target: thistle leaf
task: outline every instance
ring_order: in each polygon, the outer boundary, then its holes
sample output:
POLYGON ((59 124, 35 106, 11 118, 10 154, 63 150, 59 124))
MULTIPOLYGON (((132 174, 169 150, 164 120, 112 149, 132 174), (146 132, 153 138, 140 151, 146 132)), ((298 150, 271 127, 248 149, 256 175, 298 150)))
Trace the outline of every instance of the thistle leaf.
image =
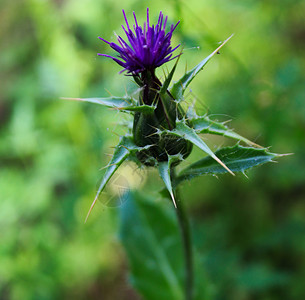
POLYGON ((106 171, 103 178, 96 195, 94 200, 90 208, 86 217, 85 222, 86 222, 99 196, 102 192, 114 173, 115 173, 119 166, 127 159, 129 155, 136 151, 138 148, 133 142, 131 137, 127 136, 123 136, 125 137, 122 137, 119 143, 115 148, 115 150, 112 158, 110 162, 106 167, 106 171))
POLYGON ((233 35, 232 35, 228 38, 216 49, 207 57, 191 70, 183 75, 180 79, 180 80, 176 82, 173 86, 171 90, 171 93, 175 99, 179 102, 183 100, 183 95, 187 87, 190 83, 195 77, 204 67, 211 58, 229 41, 233 35))
MULTIPOLYGON (((231 147, 226 147, 218 150, 214 153, 230 168, 233 172, 244 172, 248 169, 265 163, 270 162, 275 158, 281 156, 273 153, 268 152, 267 149, 260 149, 249 147, 245 147, 238 145, 231 147)), ((210 157, 206 157, 191 165, 185 169, 181 171, 179 175, 175 184, 176 185, 185 180, 191 179, 198 176, 206 174, 217 174, 226 173, 227 171, 218 164, 210 157)))
POLYGON ((155 108, 155 106, 145 105, 133 105, 135 106, 118 107, 116 109, 124 111, 136 112, 140 112, 144 114, 152 114, 154 112, 155 108))
POLYGON ((183 120, 176 122, 176 127, 175 129, 171 131, 167 131, 168 134, 172 134, 180 137, 185 139, 189 141, 198 147, 214 159, 219 164, 230 173, 233 175, 235 174, 216 156, 213 152, 200 138, 195 131, 195 130, 186 125, 183 120))
POLYGON ((161 161, 158 165, 159 173, 164 182, 167 189, 170 194, 171 198, 176 209, 177 207, 172 186, 171 173, 171 168, 172 164, 178 160, 181 160, 181 157, 178 155, 174 156, 170 156, 168 157, 168 161, 162 162, 161 161))
POLYGON ((107 98, 62 98, 60 99, 79 101, 93 103, 103 105, 112 108, 125 111, 132 111, 146 113, 153 113, 156 107, 147 105, 142 105, 138 106, 136 101, 130 97, 109 97, 107 98))
POLYGON ((223 123, 211 120, 208 116, 201 116, 203 117, 199 117, 192 119, 188 119, 196 133, 202 133, 219 135, 241 141, 251 146, 262 147, 252 142, 246 138, 236 133, 223 124, 223 123))
POLYGON ((120 236, 123 245, 126 251, 130 269, 131 284, 136 288, 144 299, 156 300, 160 299, 173 300, 180 300, 184 299, 183 267, 183 251, 178 233, 179 229, 174 212, 166 201, 158 201, 154 198, 147 198, 147 195, 135 193, 128 193, 129 198, 120 208, 121 215, 120 236))

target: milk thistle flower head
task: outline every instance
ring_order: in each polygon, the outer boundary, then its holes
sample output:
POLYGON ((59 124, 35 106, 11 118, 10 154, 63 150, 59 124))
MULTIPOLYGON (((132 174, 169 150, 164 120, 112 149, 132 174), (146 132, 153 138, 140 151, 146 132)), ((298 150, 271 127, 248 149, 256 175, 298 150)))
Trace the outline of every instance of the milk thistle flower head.
POLYGON ((163 64, 175 58, 176 57, 172 57, 173 53, 180 45, 179 45, 174 48, 171 47, 171 39, 173 31, 175 30, 179 23, 178 21, 176 25, 171 25, 170 31, 167 33, 165 32, 167 21, 167 15, 165 18, 161 11, 156 25, 150 25, 149 16, 149 10, 147 7, 147 20, 142 27, 138 25, 138 22, 135 13, 133 13, 135 24, 133 27, 134 31, 130 28, 124 9, 123 13, 126 24, 126 29, 122 24, 122 27, 127 37, 128 41, 127 43, 121 36, 117 36, 118 44, 106 40, 100 37, 98 38, 110 45, 110 47, 119 53, 118 58, 105 54, 98 53, 98 55, 111 58, 121 66, 124 68, 121 72, 127 71, 127 74, 135 75, 147 70, 152 71, 163 64))
POLYGON ((118 58, 107 54, 98 54, 112 59, 124 68, 121 72, 125 71, 134 78, 136 83, 141 87, 138 100, 131 96, 100 98, 67 98, 74 100, 90 102, 114 108, 132 114, 127 134, 121 138, 107 167, 102 181, 87 216, 88 217, 99 196, 112 176, 123 162, 129 159, 143 166, 151 166, 157 168, 175 205, 175 190, 180 183, 200 175, 225 173, 242 172, 250 168, 272 160, 278 155, 271 153, 231 130, 223 123, 210 119, 208 115, 201 116, 197 115, 192 106, 185 110, 182 106, 185 99, 184 94, 192 80, 201 72, 207 63, 227 42, 231 37, 227 38, 219 47, 192 69, 188 71, 172 85, 171 83, 177 66, 178 58, 171 70, 162 81, 155 75, 155 69, 165 63, 177 57, 172 55, 179 45, 172 49, 171 42, 172 35, 179 22, 171 26, 169 32, 165 33, 167 18, 160 12, 157 24, 151 26, 149 18, 149 11, 147 8, 147 20, 142 27, 138 25, 137 19, 134 13, 135 24, 132 31, 123 9, 126 25, 123 29, 127 37, 128 42, 118 35, 118 45, 101 38, 105 42, 118 53, 118 58), (200 137, 199 134, 211 134, 220 135, 239 141, 235 146, 221 148, 214 153, 200 137), (188 157, 192 150, 193 145, 202 150, 207 156, 184 169, 177 176, 174 170, 177 165, 188 157), (240 146, 241 142, 245 143, 248 147, 240 146))

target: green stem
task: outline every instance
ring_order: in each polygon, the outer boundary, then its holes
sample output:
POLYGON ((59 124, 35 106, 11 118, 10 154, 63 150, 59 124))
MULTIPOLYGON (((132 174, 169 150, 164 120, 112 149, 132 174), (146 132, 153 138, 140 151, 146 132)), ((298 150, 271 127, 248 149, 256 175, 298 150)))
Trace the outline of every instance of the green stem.
MULTIPOLYGON (((185 300, 193 300, 193 260, 192 245, 190 227, 189 221, 185 210, 183 204, 180 200, 179 194, 176 187, 174 192, 177 206, 176 211, 178 222, 180 229, 181 237, 182 241, 185 260, 185 300)), ((172 168, 171 177, 173 183, 175 180, 175 172, 172 168)))

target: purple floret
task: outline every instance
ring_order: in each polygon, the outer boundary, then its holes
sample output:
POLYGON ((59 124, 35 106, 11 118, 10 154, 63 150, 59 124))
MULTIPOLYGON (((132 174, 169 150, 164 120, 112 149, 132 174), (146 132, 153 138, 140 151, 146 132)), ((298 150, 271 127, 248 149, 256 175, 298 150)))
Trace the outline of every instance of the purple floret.
POLYGON ((171 25, 170 31, 166 34, 165 29, 167 21, 167 15, 163 23, 163 13, 160 11, 158 22, 156 26, 149 24, 149 10, 147 7, 147 22, 144 22, 143 28, 139 26, 134 12, 133 12, 135 23, 134 27, 133 25, 134 33, 131 29, 127 20, 124 9, 123 13, 126 24, 126 29, 123 25, 122 27, 125 32, 128 39, 128 43, 119 36, 117 38, 119 44, 107 41, 100 37, 98 38, 110 45, 110 47, 119 53, 118 57, 98 53, 98 55, 108 57, 112 59, 117 63, 124 68, 121 72, 127 71, 128 74, 135 75, 146 70, 152 71, 163 64, 177 57, 178 56, 172 57, 172 54, 180 45, 172 49, 171 44, 171 39, 173 31, 175 30, 179 22, 175 25, 171 25))

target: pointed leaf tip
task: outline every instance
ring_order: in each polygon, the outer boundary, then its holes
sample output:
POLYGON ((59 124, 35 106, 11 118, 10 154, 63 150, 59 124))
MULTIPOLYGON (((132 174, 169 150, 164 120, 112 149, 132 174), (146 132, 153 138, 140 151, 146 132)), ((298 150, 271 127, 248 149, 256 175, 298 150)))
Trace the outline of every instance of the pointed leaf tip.
POLYGON ((90 215, 92 210, 95 205, 98 198, 99 194, 97 194, 92 204, 91 205, 91 206, 86 216, 84 223, 86 224, 87 221, 90 215))
POLYGON ((115 148, 115 150, 112 158, 103 177, 102 181, 97 192, 94 200, 90 207, 85 220, 85 224, 87 222, 88 218, 92 211, 96 203, 99 196, 103 191, 106 185, 109 181, 120 165, 128 158, 130 154, 134 152, 137 148, 134 144, 132 138, 128 136, 125 136, 121 138, 120 142, 115 148))
POLYGON ((155 110, 155 106, 143 105, 137 105, 137 103, 133 98, 129 97, 125 96, 127 97, 119 97, 97 98, 70 98, 62 97, 59 99, 66 100, 74 101, 87 102, 102 105, 111 108, 126 111, 136 112, 151 113, 155 110))
MULTIPOLYGON (((251 147, 243 147, 238 144, 232 147, 227 147, 220 149, 215 153, 229 168, 235 172, 241 172, 247 177, 245 171, 251 168, 268 162, 272 162, 272 158, 278 157, 277 155, 269 152, 265 149, 259 149, 251 147)), ((212 157, 206 157, 189 166, 181 172, 175 185, 176 186, 181 182, 201 175, 208 174, 214 175, 217 174, 225 173, 225 170, 218 165, 220 164, 216 164, 212 157)))
POLYGON ((172 192, 170 194, 174 205, 177 210, 177 206, 175 198, 172 192))
POLYGON ((180 102, 181 101, 183 101, 183 95, 187 87, 196 76, 204 67, 207 63, 224 45, 232 38, 233 34, 231 36, 227 38, 224 42, 208 56, 204 59, 196 66, 192 69, 184 74, 173 86, 171 90, 171 93, 176 100, 180 102))
POLYGON ((175 199, 172 185, 171 174, 171 166, 175 159, 173 156, 169 156, 168 161, 162 162, 159 163, 159 173, 161 177, 164 182, 167 189, 170 195, 172 200, 175 207, 176 209, 177 207, 176 201, 175 199))
POLYGON ((235 174, 221 161, 215 154, 212 156, 211 157, 216 161, 224 168, 232 175, 235 176, 235 174))
POLYGON ((182 121, 177 121, 176 123, 176 127, 173 131, 168 131, 167 130, 168 134, 172 134, 180 137, 184 139, 189 141, 198 147, 210 156, 216 161, 226 170, 232 175, 234 176, 234 173, 217 157, 214 153, 201 139, 197 134, 194 129, 188 126, 182 121))

